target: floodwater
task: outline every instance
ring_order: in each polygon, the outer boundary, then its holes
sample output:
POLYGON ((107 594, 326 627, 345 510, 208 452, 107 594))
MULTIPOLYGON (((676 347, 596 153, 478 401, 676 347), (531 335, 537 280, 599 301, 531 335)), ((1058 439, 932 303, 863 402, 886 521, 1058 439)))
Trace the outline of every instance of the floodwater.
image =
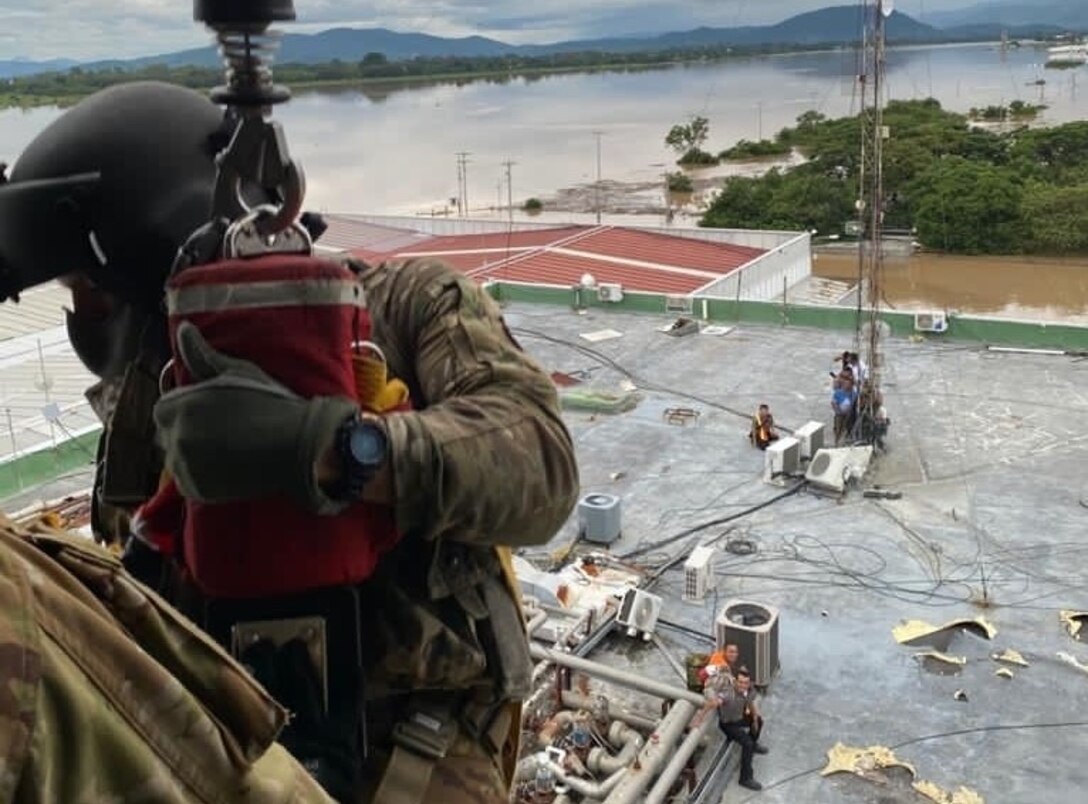
MULTIPOLYGON (((1070 260, 1012 257, 966 257, 921 253, 908 258, 886 258, 884 273, 885 299, 890 308, 909 310, 938 310, 1005 317, 1073 322, 1088 324, 1088 260, 1070 260)), ((813 265, 814 275, 856 283, 858 275, 858 258, 852 253, 816 253, 813 265)))
MULTIPOLYGON (((300 93, 289 105, 275 109, 293 151, 306 168, 309 208, 329 212, 362 212, 419 215, 448 214, 458 191, 457 152, 468 152, 467 193, 471 215, 494 217, 510 198, 516 208, 530 197, 553 199, 564 190, 580 204, 581 214, 552 209, 538 220, 584 220, 596 207, 596 196, 583 188, 597 179, 598 131, 601 179, 622 188, 603 195, 604 214, 638 211, 631 198, 640 195, 661 207, 663 174, 676 158, 662 143, 670 126, 698 113, 710 119, 709 150, 721 150, 743 139, 769 137, 810 108, 832 117, 858 111, 854 80, 858 55, 847 51, 748 58, 660 69, 568 74, 541 77, 372 86, 300 93)), ((892 99, 918 99, 932 96, 956 111, 1019 100, 1049 104, 1040 122, 1065 122, 1088 117, 1088 68, 1065 71, 1044 70, 1045 51, 1027 47, 1002 52, 996 44, 892 49, 889 54, 888 85, 892 99)), ((1002 311, 1012 304, 1084 312, 1084 291, 1075 271, 1038 273, 1034 267, 960 273, 961 264, 950 263, 904 272, 902 301, 1002 311)), ((0 161, 14 162, 20 150, 61 111, 44 109, 0 111, 0 161)), ((680 212, 675 223, 694 223, 691 209, 680 212)), ((643 222, 660 223, 661 214, 642 217, 643 222)))

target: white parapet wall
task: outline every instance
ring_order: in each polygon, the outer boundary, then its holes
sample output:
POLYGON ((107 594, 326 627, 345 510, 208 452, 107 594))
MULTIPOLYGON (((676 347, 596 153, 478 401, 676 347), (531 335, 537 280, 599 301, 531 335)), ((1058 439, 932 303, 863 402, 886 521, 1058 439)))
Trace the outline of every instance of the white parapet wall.
MULTIPOLYGON (((556 229, 574 226, 594 226, 586 223, 554 221, 511 221, 496 219, 468 219, 464 218, 378 215, 334 214, 340 218, 385 227, 423 232, 436 236, 448 236, 556 229)), ((809 237, 798 232, 707 228, 678 226, 649 226, 623 222, 603 225, 607 227, 622 228, 702 241, 770 250, 792 243, 800 237, 809 237)))
MULTIPOLYGON (((811 275, 812 265, 811 234, 806 233, 798 234, 792 233, 788 239, 738 270, 701 288, 694 295, 713 298, 767 301, 780 297, 791 288, 811 275)), ((771 234, 753 231, 752 235, 771 234)))

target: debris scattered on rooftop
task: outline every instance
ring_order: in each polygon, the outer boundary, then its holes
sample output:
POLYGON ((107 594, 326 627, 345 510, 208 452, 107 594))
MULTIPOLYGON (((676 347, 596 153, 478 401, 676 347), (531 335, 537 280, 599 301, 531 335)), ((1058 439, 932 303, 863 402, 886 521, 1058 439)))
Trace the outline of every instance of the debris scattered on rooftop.
POLYGON ((913 788, 922 795, 939 804, 984 804, 984 800, 980 794, 969 788, 961 786, 954 791, 948 791, 931 781, 921 780, 913 783, 913 788))
POLYGON ((1062 610, 1059 615, 1060 619, 1070 636, 1077 640, 1081 640, 1081 633, 1085 622, 1088 622, 1088 612, 1072 610, 1062 610))
POLYGON ((962 667, 966 665, 967 661, 966 657, 961 657, 953 656, 934 650, 915 653, 914 657, 921 660, 931 660, 950 665, 962 667))
POLYGON ((672 323, 659 328, 659 331, 671 336, 680 337, 696 334, 699 332, 699 327, 698 322, 692 319, 681 317, 672 323))
POLYGON ((10 520, 17 525, 28 528, 33 524, 40 521, 52 528, 77 531, 89 527, 91 516, 91 502, 90 491, 50 501, 42 500, 10 514, 10 520))
POLYGON ((961 618, 950 621, 940 626, 936 626, 921 620, 913 620, 903 621, 892 629, 892 634, 898 644, 911 644, 924 642, 942 636, 947 637, 949 632, 967 630, 978 635, 991 640, 997 635, 997 629, 982 616, 974 618, 961 618))
POLYGON ((1012 649, 1007 649, 1002 652, 992 654, 991 658, 995 661, 1018 665, 1027 668, 1030 664, 1026 661, 1021 653, 1012 649))
POLYGON ((703 328, 700 332, 700 334, 719 337, 726 335, 732 332, 736 328, 729 326, 711 325, 703 328))
POLYGON ((968 696, 965 690, 961 689, 957 689, 954 693, 954 699, 958 701, 964 702, 968 702, 969 700, 968 696))
MULTIPOLYGON (((850 773, 867 778, 874 777, 876 771, 892 767, 900 767, 909 771, 912 776, 916 776, 916 770, 911 764, 898 759, 892 750, 884 746, 873 746, 862 748, 847 746, 840 742, 827 752, 828 762, 820 774, 826 776, 841 772, 850 773)), ((882 781, 883 777, 875 776, 882 781)))
MULTIPOLYGON (((884 746, 872 746, 864 748, 850 747, 839 742, 828 753, 828 763, 820 774, 826 776, 836 773, 850 773, 880 784, 886 783, 886 777, 877 771, 895 767, 906 769, 915 780, 918 772, 911 763, 899 759, 892 750, 884 746)), ((985 804, 982 796, 972 789, 962 786, 953 791, 946 790, 934 782, 923 780, 916 780, 911 783, 914 790, 938 804, 985 804)))
POLYGON ((995 676, 1006 679, 1010 679, 1014 678, 1015 673, 1014 675, 1013 671, 1006 667, 1000 667, 995 672, 995 676))
POLYGON ((1088 674, 1088 665, 1085 664, 1072 655, 1065 652, 1058 652, 1057 656, 1060 660, 1084 673, 1088 674))
POLYGON ((671 408, 666 408, 663 414, 664 420, 669 424, 679 426, 685 426, 691 423, 696 422, 701 415, 700 411, 690 408, 675 407, 671 408))
POLYGON ((902 498, 902 493, 898 491, 893 491, 874 487, 863 491, 863 497, 869 499, 875 499, 898 500, 902 498))
POLYGON ((580 333, 579 337, 590 342, 595 343, 622 337, 623 333, 613 329, 605 329, 586 333, 580 333))
POLYGON ((561 404, 564 409, 602 413, 615 414, 629 411, 637 407, 640 400, 639 394, 632 392, 622 392, 616 393, 598 390, 580 389, 572 389, 560 393, 561 404))
POLYGON ((555 371, 553 371, 550 376, 554 384, 559 387, 568 387, 580 384, 582 380, 571 374, 555 371))

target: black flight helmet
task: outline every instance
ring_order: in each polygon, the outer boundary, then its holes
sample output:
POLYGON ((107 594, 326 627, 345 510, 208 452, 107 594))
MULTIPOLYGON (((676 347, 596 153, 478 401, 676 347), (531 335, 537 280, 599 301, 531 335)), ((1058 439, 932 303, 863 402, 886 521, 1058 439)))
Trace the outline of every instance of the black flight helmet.
POLYGON ((67 274, 82 274, 116 302, 108 315, 84 315, 78 308, 68 321, 70 339, 83 363, 99 377, 116 375, 131 360, 150 318, 161 314, 163 287, 178 250, 195 230, 209 221, 216 170, 214 156, 227 145, 235 123, 202 93, 161 82, 135 82, 105 89, 79 102, 39 134, 19 157, 8 181, 0 186, 0 299, 16 297, 21 291, 67 274))

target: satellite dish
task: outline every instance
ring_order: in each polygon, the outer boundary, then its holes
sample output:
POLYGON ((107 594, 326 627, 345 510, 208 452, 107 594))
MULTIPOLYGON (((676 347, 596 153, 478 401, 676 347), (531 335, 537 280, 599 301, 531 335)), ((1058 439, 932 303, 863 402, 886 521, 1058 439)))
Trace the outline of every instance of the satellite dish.
POLYGON ((894 0, 881 0, 881 11, 886 18, 892 15, 894 11, 894 0))

